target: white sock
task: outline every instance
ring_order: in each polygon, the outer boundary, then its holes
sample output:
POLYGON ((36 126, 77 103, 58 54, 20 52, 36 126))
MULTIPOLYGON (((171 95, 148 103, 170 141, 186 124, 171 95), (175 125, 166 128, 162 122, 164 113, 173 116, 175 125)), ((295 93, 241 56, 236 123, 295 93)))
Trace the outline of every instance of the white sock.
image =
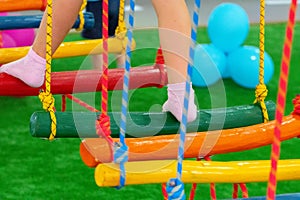
MULTIPOLYGON (((184 105, 185 84, 187 83, 183 82, 182 83, 168 84, 168 100, 164 103, 163 107, 163 111, 166 112, 168 111, 172 113, 178 121, 182 121, 182 112, 184 105)), ((192 87, 192 85, 189 86, 191 87, 190 92, 189 103, 187 117, 187 121, 190 122, 195 120, 197 116, 197 107, 194 102, 194 91, 192 87)))
POLYGON ((45 77, 45 72, 46 60, 38 55, 30 48, 28 54, 24 57, 20 59, 10 63, 6 64, 1 67, 0 68, 0 73, 6 73, 17 78, 18 78, 28 85, 32 87, 39 87, 43 85, 45 77))

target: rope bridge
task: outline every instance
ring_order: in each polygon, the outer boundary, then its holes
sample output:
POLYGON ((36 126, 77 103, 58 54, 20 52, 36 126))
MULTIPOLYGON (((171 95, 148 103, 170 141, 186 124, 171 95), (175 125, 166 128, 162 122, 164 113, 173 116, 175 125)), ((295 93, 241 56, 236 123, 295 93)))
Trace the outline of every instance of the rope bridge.
MULTIPOLYGON (((95 167, 95 178, 97 185, 121 187, 130 184, 162 183, 162 190, 165 199, 186 199, 183 183, 194 183, 190 195, 190 199, 194 199, 197 183, 210 183, 211 198, 216 200, 215 183, 233 182, 233 198, 237 198, 238 186, 242 191, 244 198, 248 197, 247 189, 244 183, 249 182, 264 182, 268 180, 267 199, 276 199, 276 180, 300 180, 300 160, 279 160, 280 148, 280 141, 289 139, 300 135, 299 130, 299 94, 293 101, 295 109, 291 115, 283 117, 294 24, 297 1, 292 0, 284 47, 275 120, 270 122, 274 117, 274 105, 265 100, 268 91, 264 83, 264 14, 265 2, 261 0, 260 5, 260 66, 259 81, 255 93, 256 98, 254 102, 259 104, 260 110, 256 106, 233 113, 242 115, 243 120, 237 120, 242 117, 235 118, 235 122, 240 121, 247 124, 242 125, 237 123, 225 124, 224 130, 209 130, 208 124, 187 124, 186 117, 188 108, 189 86, 193 63, 188 63, 186 89, 182 119, 182 123, 178 123, 167 113, 158 117, 167 117, 167 125, 160 132, 165 135, 137 138, 127 138, 129 131, 138 131, 131 127, 127 119, 132 114, 138 119, 142 120, 141 126, 147 126, 146 118, 153 113, 149 113, 147 117, 140 113, 128 113, 128 91, 141 80, 132 75, 139 70, 131 69, 131 50, 135 46, 133 38, 134 13, 135 1, 130 0, 129 28, 125 28, 124 15, 125 0, 121 0, 120 7, 119 26, 116 31, 116 37, 108 39, 108 0, 103 0, 103 40, 86 41, 84 48, 78 42, 63 43, 52 57, 52 0, 47 0, 47 15, 46 80, 39 97, 47 114, 41 113, 34 113, 31 120, 31 130, 34 136, 41 137, 49 136, 50 141, 57 137, 78 137, 79 133, 74 130, 63 130, 65 118, 67 124, 75 120, 66 112, 56 112, 53 94, 64 94, 63 103, 68 98, 85 107, 93 113, 89 119, 94 124, 90 133, 84 130, 86 139, 81 143, 80 152, 84 163, 88 166, 95 167), (74 91, 70 89, 66 91, 54 91, 59 87, 51 84, 70 73, 57 75, 51 71, 52 58, 89 54, 99 44, 103 45, 92 52, 96 54, 103 53, 103 72, 96 85, 102 96, 101 101, 101 112, 71 95, 74 91), (245 150, 272 144, 271 168, 268 181, 269 166, 269 161, 219 162, 211 161, 209 155, 245 150), (112 113, 108 112, 108 91, 113 88, 110 84, 115 76, 123 79, 123 85, 118 88, 123 90, 121 112, 116 114, 120 116, 117 122, 111 120, 112 113), (108 71, 108 53, 126 52, 125 70, 120 71, 116 70, 108 71), (201 149, 207 135, 215 135, 219 138, 214 146, 201 149), (247 121, 245 110, 253 114, 257 111, 262 112, 263 116, 255 117, 257 121, 252 120, 251 115, 247 121), (183 160, 185 158, 197 158, 198 161, 183 160), (195 129, 195 133, 188 133, 191 129, 195 129), (179 134, 165 134, 179 131, 179 134), (231 176, 238 172, 240 176, 231 176), (273 133, 275 129, 275 136, 273 142, 273 133), (199 160, 203 157, 206 161, 199 160), (89 138, 97 136, 101 138, 89 138), (232 145, 234 140, 236 145, 232 145)), ((166 83, 166 73, 161 60, 153 67, 145 67, 153 76, 146 76, 158 78, 150 86, 163 87, 166 83)), ((192 44, 190 48, 190 60, 193 60, 200 6, 200 0, 195 0, 193 15, 193 25, 191 33, 192 44)), ((4 57, 0 58, 0 63, 7 63, 22 57, 28 51, 28 47, 7 49, 4 57)), ((16 79, 0 74, 0 79, 7 80, 14 86, 21 84, 16 79)), ((217 113, 216 109, 207 111, 199 111, 198 118, 204 113, 217 113)), ((79 16, 80 20, 79 29, 83 27, 84 16, 81 12, 79 16)), ((44 9, 46 3, 41 0, 42 4, 34 7, 44 9)), ((36 95, 37 90, 29 90, 26 94, 36 95)), ((0 94, 2 95, 7 93, 1 89, 0 94)), ((69 85, 74 87, 74 82, 70 81, 69 85)), ((82 114, 84 119, 89 115, 82 114)), ((76 92, 85 92, 83 89, 76 92)), ((72 73, 72 78, 77 76, 72 73)), ((143 87, 149 87, 146 83, 143 87)), ((67 108, 63 105, 63 111, 67 108)), ((150 127, 148 133, 152 132, 150 127)))

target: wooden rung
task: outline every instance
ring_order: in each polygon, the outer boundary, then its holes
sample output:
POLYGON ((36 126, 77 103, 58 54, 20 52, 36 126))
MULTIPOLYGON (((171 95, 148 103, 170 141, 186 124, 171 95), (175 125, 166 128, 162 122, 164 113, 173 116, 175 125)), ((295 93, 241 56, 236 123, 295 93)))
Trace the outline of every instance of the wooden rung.
MULTIPOLYGON (((188 124, 187 128, 187 132, 207 131, 208 130, 225 129, 237 127, 247 126, 264 122, 263 121, 260 106, 251 104, 252 105, 243 105, 224 108, 208 109, 199 110, 197 116, 196 120, 188 124)), ((165 134, 173 134, 179 131, 180 124, 170 113, 158 112, 153 113, 137 112, 130 112, 128 115, 126 129, 127 137, 141 137, 165 134)), ((98 138, 95 128, 95 122, 99 113, 85 112, 56 112, 57 124, 57 138, 63 137, 66 138, 70 137, 93 138, 98 138)), ((30 129, 32 136, 47 138, 50 132, 51 122, 49 113, 45 112, 36 112, 31 116, 30 123, 30 129)), ((120 112, 110 112, 109 114, 111 122, 111 137, 119 137, 120 129, 119 127, 121 114, 120 112)), ((275 103, 271 101, 267 101, 266 104, 270 119, 274 119, 275 103)))
MULTIPOLYGON (((43 15, 39 14, 37 15, 31 15, 11 16, 1 16, 0 19, 0 30, 7 30, 18 29, 35 28, 39 28, 43 15)), ((85 29, 89 29, 93 28, 95 23, 94 16, 91 12, 84 12, 84 27, 85 29)), ((72 28, 78 28, 80 24, 80 19, 78 16, 72 28)), ((0 2, 1 5, 3 3, 1 2, 0 2)))
POLYGON ((3 0, 5 1, 1 1, 0 12, 7 12, 16 11, 35 10, 39 10, 44 11, 47 5, 47 0, 17 0, 19 1, 11 0, 3 0))
MULTIPOLYGON (((92 92, 101 91, 101 79, 102 73, 97 70, 82 70, 78 71, 56 72, 51 73, 51 90, 52 94, 70 94, 86 92, 92 92)), ((130 89, 148 87, 161 87, 165 85, 167 80, 166 75, 164 72, 165 69, 160 65, 151 66, 135 67, 131 69, 130 76, 130 89)), ((37 96, 42 88, 44 90, 44 86, 37 88, 33 88, 27 85, 20 80, 5 73, 0 73, 0 96, 37 96)), ((123 81, 124 69, 109 69, 108 78, 108 90, 123 90, 123 81)))
MULTIPOLYGON (((53 58, 62 58, 67 57, 82 56, 94 54, 99 54, 103 53, 102 40, 103 39, 95 39, 93 40, 86 40, 67 42, 62 43, 56 51, 53 56, 53 58)), ((29 50, 30 47, 16 47, 12 48, 0 48, 0 64, 2 64, 14 61, 25 56, 29 50)), ((117 37, 113 37, 108 39, 108 49, 109 53, 119 53, 123 52, 126 44, 126 37, 125 39, 121 39, 117 37)), ((135 42, 133 39, 132 48, 135 48, 135 42)))
MULTIPOLYGON (((239 183, 260 182, 264 182, 268 181, 271 164, 269 160, 253 161, 237 161, 227 162, 205 161, 197 161, 183 160, 182 179, 183 183, 239 183)), ((163 161, 155 161, 129 162, 125 163, 126 179, 125 185, 138 184, 143 184, 166 183, 168 182, 170 178, 176 178, 177 168, 177 160, 165 160, 163 161)), ((95 181, 98 186, 118 186, 120 178, 120 170, 118 164, 99 164, 95 170, 95 181)), ((291 180, 300 180, 300 160, 294 159, 296 160, 280 160, 278 164, 277 179, 278 181, 291 180)))
MULTIPOLYGON (((275 121, 269 121, 271 122, 244 127, 222 130, 210 131, 206 132, 190 133, 186 134, 184 157, 189 158, 201 157, 209 155, 221 154, 247 150, 260 147, 267 145, 272 144, 273 140, 275 121)), ((129 161, 157 160, 172 159, 176 159, 178 150, 179 138, 179 134, 174 134, 172 135, 164 135, 141 138, 127 138, 126 143, 129 149, 129 161)), ((110 147, 104 139, 100 138, 83 139, 80 150, 81 157, 83 161, 87 166, 94 167, 98 162, 107 163, 112 162, 110 147)), ((294 116, 290 115, 283 118, 283 122, 281 128, 281 140, 287 140, 296 137, 300 135, 300 117, 296 115, 294 116)), ((115 141, 119 141, 116 138, 115 141)))

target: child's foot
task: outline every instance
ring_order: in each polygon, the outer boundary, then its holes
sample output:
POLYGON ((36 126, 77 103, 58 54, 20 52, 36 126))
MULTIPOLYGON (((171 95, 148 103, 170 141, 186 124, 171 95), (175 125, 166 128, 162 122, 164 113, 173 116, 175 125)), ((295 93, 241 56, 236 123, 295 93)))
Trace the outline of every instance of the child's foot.
POLYGON ((6 64, 1 67, 0 68, 0 73, 6 73, 17 78, 18 78, 28 85, 32 87, 39 87, 43 85, 45 77, 45 69, 46 63, 45 59, 36 54, 32 49, 30 49, 27 55, 24 57, 16 61, 6 64))
MULTIPOLYGON (((163 108, 164 112, 168 111, 172 113, 178 121, 181 121, 182 117, 182 112, 184 99, 185 89, 185 82, 181 82, 183 83, 169 84, 168 85, 168 100, 164 103, 163 108)), ((194 102, 194 91, 192 87, 193 86, 189 86, 191 87, 189 101, 188 112, 187 117, 187 121, 190 122, 196 119, 197 115, 197 108, 194 102)))

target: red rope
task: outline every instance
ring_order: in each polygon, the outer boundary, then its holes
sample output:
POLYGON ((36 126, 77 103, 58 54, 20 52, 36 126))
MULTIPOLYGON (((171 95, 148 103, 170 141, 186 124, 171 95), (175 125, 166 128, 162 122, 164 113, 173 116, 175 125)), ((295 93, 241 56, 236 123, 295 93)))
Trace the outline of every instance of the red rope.
MULTIPOLYGON (((212 183, 210 185, 210 192, 211 198, 212 200, 216 200, 216 192, 215 185, 216 184, 212 183)), ((197 187, 197 183, 193 183, 192 186, 190 193, 190 195, 189 199, 192 200, 195 198, 196 191, 197 187)), ((166 183, 162 184, 162 191, 164 199, 165 200, 169 199, 168 198, 168 194, 166 190, 166 184, 164 184, 166 183)), ((203 158, 207 161, 211 161, 211 158, 208 156, 207 156, 203 158)), ((200 161, 201 159, 202 158, 197 158, 197 161, 200 161)))
POLYGON ((162 186, 163 199, 166 200, 168 200, 168 194, 166 190, 166 183, 163 183, 162 186))
MULTIPOLYGON (((190 193, 190 195, 189 199, 192 200, 195 198, 195 195, 198 184, 197 183, 193 183, 192 186, 190 193)), ((197 161, 200 161, 201 159, 202 158, 197 158, 197 161)))
POLYGON ((286 30, 286 34, 283 51, 279 84, 277 98, 277 104, 275 118, 274 138, 273 138, 271 158, 271 169, 269 177, 267 192, 267 200, 274 200, 275 198, 277 182, 277 168, 278 162, 280 155, 280 147, 281 141, 280 141, 282 118, 283 118, 286 100, 287 87, 289 68, 291 55, 291 51, 293 36, 295 20, 296 9, 297 5, 297 0, 292 0, 290 7, 289 14, 289 18, 286 30))
POLYGON ((102 113, 95 123, 96 131, 99 136, 105 138, 109 144, 113 145, 113 139, 109 136, 111 135, 110 124, 110 119, 107 113, 108 107, 108 24, 108 0, 104 0, 103 3, 102 25, 103 53, 103 71, 101 79, 102 92, 101 105, 101 111, 102 113))
POLYGON ((61 107, 62 112, 65 112, 66 110, 66 95, 62 95, 62 109, 61 107))
MULTIPOLYGON (((210 183, 210 192, 211 198, 212 200, 216 200, 216 194, 215 185, 214 183, 210 183)), ((190 194, 190 198, 188 199, 193 200, 195 198, 195 194, 197 187, 197 183, 193 183, 192 186, 190 194)), ((203 158, 207 161, 211 161, 211 158, 208 156, 207 156, 203 158)), ((202 160, 199 158, 197 158, 197 161, 202 160)))
POLYGON ((160 47, 157 51, 156 60, 155 59, 155 64, 154 68, 158 68, 160 71, 160 76, 161 80, 160 82, 160 86, 159 86, 160 88, 165 86, 167 83, 168 82, 167 77, 167 73, 165 69, 165 63, 162 50, 160 47))
MULTIPOLYGON (((153 67, 157 67, 159 68, 161 72, 165 70, 160 68, 163 67, 164 69, 164 63, 165 63, 163 55, 162 50, 160 47, 157 51, 155 62, 157 64, 153 67)), ((166 190, 166 183, 163 183, 162 186, 162 191, 164 200, 168 200, 168 194, 166 190)), ((165 80, 164 75, 166 74, 161 73, 161 82, 162 88, 165 84, 165 80)))
POLYGON ((239 186, 242 192, 242 196, 243 198, 247 198, 249 197, 248 192, 246 185, 247 184, 241 183, 234 183, 233 186, 233 192, 232 197, 233 199, 237 199, 238 197, 238 192, 239 186))
POLYGON ((292 114, 296 115, 300 115, 300 94, 296 95, 296 96, 293 100, 294 110, 292 114))
MULTIPOLYGON (((293 99, 292 103, 293 102, 294 107, 294 111, 291 113, 294 115, 300 115, 300 94, 296 95, 297 96, 293 99)), ((300 138, 300 135, 297 137, 300 138)))
MULTIPOLYGON (((210 183, 210 192, 211 198, 212 200, 216 200, 217 199, 216 195, 216 191, 215 184, 214 183, 210 183)), ((211 158, 208 156, 207 155, 204 159, 208 161, 211 161, 211 158)))
POLYGON ((239 184, 235 183, 233 185, 233 192, 232 197, 233 199, 237 199, 238 197, 238 185, 239 184))
POLYGON ((101 79, 102 89, 102 95, 101 108, 102 114, 107 115, 108 93, 108 0, 103 0, 103 3, 102 26, 103 24, 102 29, 103 37, 102 35, 103 41, 103 71, 101 79))
POLYGON ((242 193, 242 197, 245 198, 249 198, 247 186, 246 188, 246 184, 242 183, 239 184, 239 185, 241 189, 242 193))
MULTIPOLYGON (((113 140, 110 136, 111 131, 110 128, 110 120, 108 115, 105 115, 101 114, 96 121, 95 125, 97 134, 101 137, 105 138, 109 144, 113 144, 113 140)), ((86 103, 70 94, 67 94, 63 95, 63 99, 67 98, 66 97, 83 107, 92 112, 99 112, 99 110, 98 110, 86 103)), ((63 106, 65 111, 65 103, 63 103, 62 108, 63 106)), ((61 102, 65 102, 65 100, 64 100, 61 102)))
POLYGON ((66 95, 62 95, 68 98, 81 106, 92 112, 98 112, 100 111, 96 109, 88 104, 84 102, 78 98, 77 98, 70 94, 64 94, 66 95))
POLYGON ((157 51, 157 53, 155 63, 158 64, 165 64, 165 63, 162 50, 160 47, 157 51))

